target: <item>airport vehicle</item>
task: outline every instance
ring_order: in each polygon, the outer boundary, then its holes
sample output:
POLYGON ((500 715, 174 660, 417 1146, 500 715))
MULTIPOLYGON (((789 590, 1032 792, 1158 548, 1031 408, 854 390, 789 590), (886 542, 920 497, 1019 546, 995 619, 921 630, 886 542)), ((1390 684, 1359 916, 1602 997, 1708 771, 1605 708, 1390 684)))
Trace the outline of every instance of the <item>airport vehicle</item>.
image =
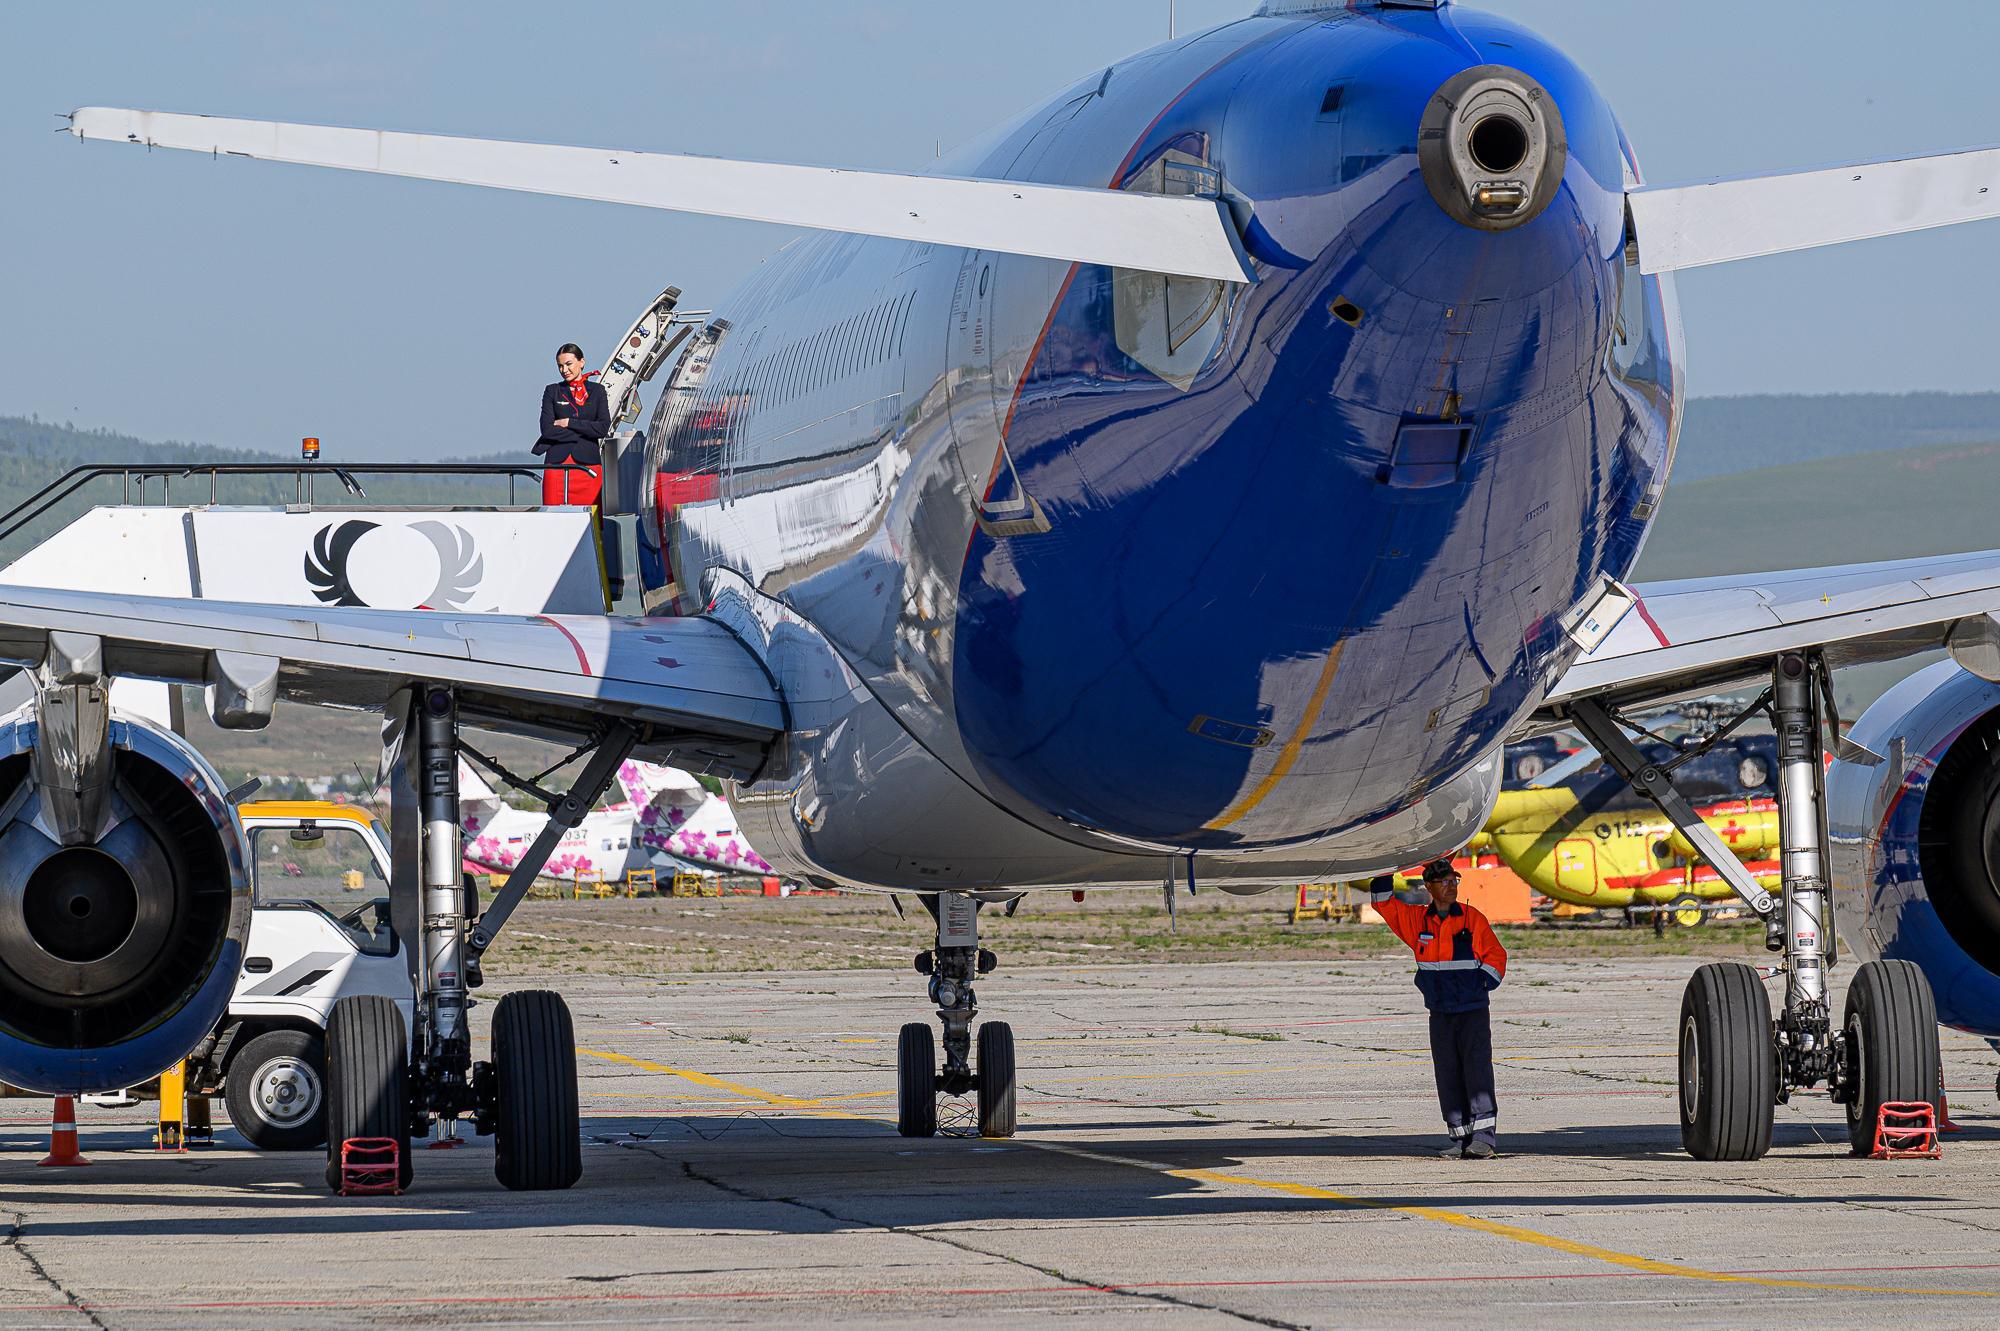
MULTIPOLYGON (((543 876, 559 879, 589 878, 606 883, 622 881, 633 868, 670 874, 679 871, 768 876, 773 870, 740 835, 732 809, 689 774, 655 764, 628 759, 615 778, 624 798, 595 808, 579 825, 564 832, 543 868, 543 876)), ((458 778, 466 867, 481 873, 504 873, 515 866, 546 824, 548 814, 508 806, 470 765, 461 761, 458 778)))
MULTIPOLYGON (((792 223, 824 232, 785 247, 687 341, 653 412, 640 493, 651 618, 448 614, 4 589, 0 653, 37 675, 37 718, 12 732, 39 775, 21 785, 57 822, 33 863, 89 858, 107 792, 95 690, 120 673, 208 683, 225 724, 264 725, 279 695, 382 709, 392 726, 394 826, 425 828, 390 890, 418 959, 414 1055, 387 1000, 343 999, 328 1023, 333 1139, 466 1115, 498 1133, 497 1172, 510 1187, 567 1187, 580 1171, 568 1014, 554 995, 510 994, 496 1006, 493 1064, 472 1065, 463 1004, 482 957, 548 854, 632 755, 732 778, 741 823, 767 861, 800 878, 920 893, 938 928, 918 962, 944 1030, 913 1022, 899 1036, 899 1128, 934 1133, 937 1093, 977 1093, 982 1132, 1014 1131, 1014 1043, 1004 1023, 975 1027, 979 902, 1033 888, 1186 881, 1236 890, 1359 875, 1457 849, 1487 820, 1508 739, 1573 727, 1646 792, 1764 922, 1784 978, 1778 1012, 1751 967, 1707 965, 1690 982, 1679 1032, 1684 1143, 1702 1159, 1762 1156, 1776 1099, 1823 1084, 1847 1107, 1857 1150, 1884 1099, 1928 1099, 1937 1085, 1932 997, 1916 967, 1894 957, 1861 967, 1836 1018, 1822 793, 1829 670, 1945 645, 1966 671, 2000 680, 2000 553, 1626 587, 1668 480, 1685 382, 1672 270, 2000 215, 2000 152, 1980 151, 1676 186, 1647 185, 1605 97, 1561 51, 1514 24, 1440 0, 1269 1, 1254 14, 1102 68, 919 177, 86 107, 71 119, 79 137, 200 152, 216 170, 260 158, 792 223), (1676 698, 1760 684, 1777 735, 1783 893, 1768 892, 1628 737, 1621 716, 1676 698), (570 737, 583 770, 495 901, 469 920, 458 887, 457 756, 469 725, 570 737)), ((73 1081, 112 1032, 18 1022, 0 1045, 0 1074, 73 1081)), ((71 991, 92 1001, 112 991, 104 940, 72 942, 61 890, 26 933, 0 936, 12 977, 35 938, 74 952, 71 991)), ((106 903, 170 894, 129 847, 91 858, 106 903)), ((241 935, 217 918, 201 941, 235 950, 241 935)), ((1982 820, 1955 816, 1940 835, 1977 840, 1982 820)))
POLYGON ((324 1035, 328 1016, 337 999, 376 994, 397 1005, 407 1023, 414 1017, 414 995, 389 910, 389 855, 373 816, 358 806, 309 801, 264 801, 239 805, 253 874, 254 898, 242 972, 214 1039, 190 1069, 196 1084, 221 1088, 232 1123, 251 1144, 266 1150, 311 1149, 326 1142, 324 1035))

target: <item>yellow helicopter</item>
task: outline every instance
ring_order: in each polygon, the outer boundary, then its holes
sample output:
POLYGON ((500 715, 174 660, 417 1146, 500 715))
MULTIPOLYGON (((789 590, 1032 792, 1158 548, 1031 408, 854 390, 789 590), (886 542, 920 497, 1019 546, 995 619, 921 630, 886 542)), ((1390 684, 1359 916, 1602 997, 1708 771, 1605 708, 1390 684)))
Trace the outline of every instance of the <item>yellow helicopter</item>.
MULTIPOLYGON (((1674 924, 1699 926, 1716 903, 1733 900, 1733 892, 1664 816, 1604 763, 1584 757, 1585 765, 1566 775, 1530 754, 1510 755, 1508 779, 1484 832, 1466 848, 1470 856, 1494 855, 1533 889, 1563 904, 1596 909, 1664 908, 1674 924), (1560 776, 1553 784, 1529 786, 1517 783, 1560 776)), ((1773 781, 1776 766, 1774 736, 1729 737, 1678 766, 1674 778, 1706 822, 1768 889, 1780 888, 1778 819, 1773 781)), ((1677 755, 1673 745, 1658 743, 1647 754, 1661 763, 1677 755)))

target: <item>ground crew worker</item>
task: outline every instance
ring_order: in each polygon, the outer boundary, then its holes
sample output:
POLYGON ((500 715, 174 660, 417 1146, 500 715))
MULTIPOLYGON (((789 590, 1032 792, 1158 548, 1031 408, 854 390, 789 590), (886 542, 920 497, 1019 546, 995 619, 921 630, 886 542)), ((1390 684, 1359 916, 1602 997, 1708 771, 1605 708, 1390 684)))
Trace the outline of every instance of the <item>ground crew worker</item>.
POLYGON ((598 500, 601 486, 601 441, 611 430, 607 395, 602 386, 592 382, 579 346, 566 342, 558 351, 556 360, 561 379, 545 388, 540 410, 540 437, 532 450, 544 458, 543 505, 592 505, 598 500))
POLYGON ((1413 949, 1418 967, 1415 981, 1429 1009, 1430 1038, 1438 1098, 1451 1143, 1441 1154, 1446 1158, 1487 1159, 1497 1154, 1497 1117, 1489 1019, 1489 992, 1500 985, 1506 969, 1506 954, 1480 910, 1456 901, 1460 877, 1448 860, 1439 859, 1425 865, 1422 878, 1430 896, 1430 906, 1409 905, 1393 897, 1393 875, 1378 876, 1371 884, 1372 903, 1394 934, 1413 949))

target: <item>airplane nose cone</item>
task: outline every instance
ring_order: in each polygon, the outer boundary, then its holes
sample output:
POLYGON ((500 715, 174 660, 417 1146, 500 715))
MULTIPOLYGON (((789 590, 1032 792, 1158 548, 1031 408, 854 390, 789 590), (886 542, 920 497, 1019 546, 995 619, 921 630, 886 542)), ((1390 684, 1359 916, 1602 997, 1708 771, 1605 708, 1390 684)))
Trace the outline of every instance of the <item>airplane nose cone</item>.
POLYGON ((1507 66, 1488 64, 1463 70, 1441 86, 1424 109, 1417 150, 1423 178, 1432 197, 1448 215, 1465 226, 1482 231, 1505 231, 1527 224, 1545 210, 1560 188, 1569 153, 1562 117, 1554 99, 1531 75, 1507 66))

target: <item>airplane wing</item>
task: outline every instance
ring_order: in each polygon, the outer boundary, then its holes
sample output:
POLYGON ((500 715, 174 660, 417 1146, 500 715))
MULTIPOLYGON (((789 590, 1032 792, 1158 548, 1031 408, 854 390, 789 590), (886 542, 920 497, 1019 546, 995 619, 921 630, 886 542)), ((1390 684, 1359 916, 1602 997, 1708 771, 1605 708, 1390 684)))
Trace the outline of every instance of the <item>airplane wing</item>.
POLYGON ((1939 155, 1879 160, 1798 172, 1778 172, 1676 185, 1636 186, 1627 195, 1638 237, 1641 270, 1650 274, 2000 217, 2000 146, 1939 155))
POLYGON ((750 778, 765 766, 787 731, 786 706, 760 661, 723 625, 707 618, 625 619, 596 616, 508 616, 343 608, 304 608, 0 586, 0 661, 28 668, 45 660, 51 631, 99 637, 107 674, 194 684, 228 682, 231 688, 271 688, 292 700, 379 709, 395 691, 417 681, 453 685, 465 717, 523 733, 589 738, 607 719, 628 721, 642 731, 637 753, 691 769, 750 778))
POLYGON ((88 106, 72 113, 71 130, 78 137, 466 184, 1029 255, 1231 282, 1252 281, 1233 222, 1219 200, 990 180, 800 166, 705 157, 366 130, 88 106))
POLYGON ((1927 650, 1948 649, 1964 668, 1989 679, 2000 675, 2000 550, 1959 555, 1637 585, 1635 602, 1598 646, 1573 664, 1550 693, 1533 729, 1557 717, 1563 704, 1590 697, 1615 709, 1649 705, 1765 682, 1772 657, 1787 650, 1822 648, 1830 667, 1896 659, 1927 650))

